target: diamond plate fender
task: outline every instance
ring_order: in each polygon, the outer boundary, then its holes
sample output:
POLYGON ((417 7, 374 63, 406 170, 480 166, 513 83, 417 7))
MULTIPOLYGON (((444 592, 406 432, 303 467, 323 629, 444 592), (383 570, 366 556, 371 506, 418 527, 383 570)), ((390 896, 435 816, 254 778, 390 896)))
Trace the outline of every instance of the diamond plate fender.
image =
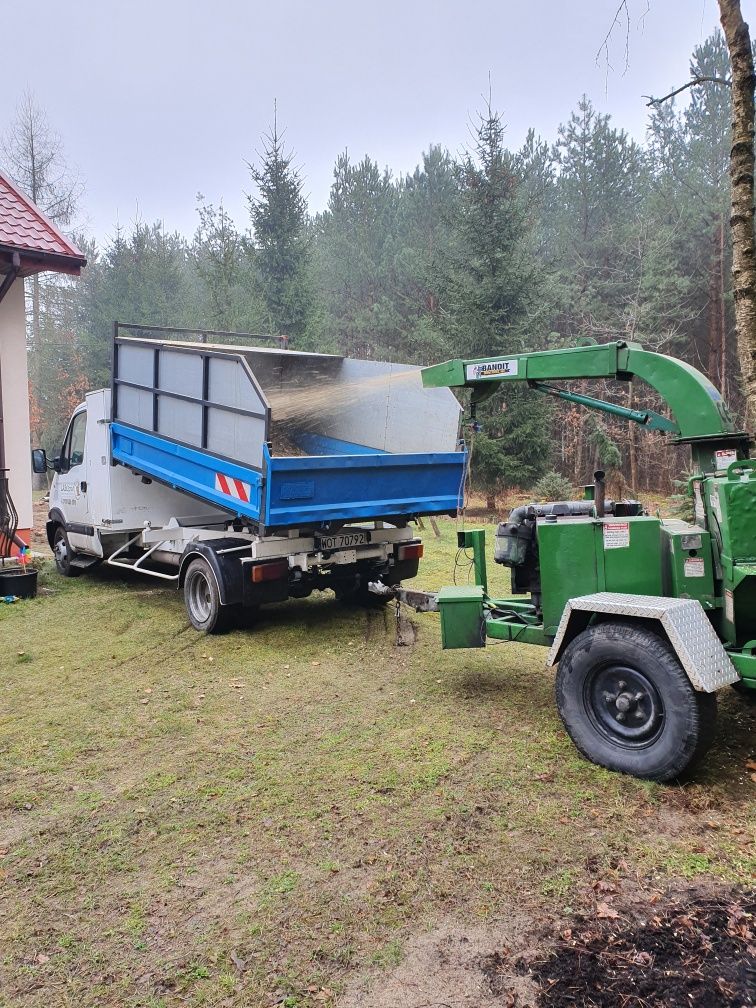
POLYGON ((696 600, 605 592, 570 599, 563 612, 555 638, 547 659, 547 665, 555 665, 569 642, 588 625, 591 614, 596 613, 659 620, 691 683, 696 690, 713 692, 721 687, 738 681, 740 677, 711 625, 700 603, 696 600))

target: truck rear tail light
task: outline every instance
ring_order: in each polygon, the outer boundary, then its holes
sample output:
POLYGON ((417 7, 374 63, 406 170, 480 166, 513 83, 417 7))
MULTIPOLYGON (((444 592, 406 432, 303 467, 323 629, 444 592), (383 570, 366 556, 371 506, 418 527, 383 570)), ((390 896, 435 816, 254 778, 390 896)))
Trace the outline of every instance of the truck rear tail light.
POLYGON ((288 574, 289 567, 288 560, 277 560, 272 562, 257 564, 252 567, 251 581, 255 583, 280 579, 288 574))
POLYGON ((399 560, 420 559, 423 555, 424 548, 422 543, 415 543, 406 545, 400 546, 397 552, 397 556, 399 560))

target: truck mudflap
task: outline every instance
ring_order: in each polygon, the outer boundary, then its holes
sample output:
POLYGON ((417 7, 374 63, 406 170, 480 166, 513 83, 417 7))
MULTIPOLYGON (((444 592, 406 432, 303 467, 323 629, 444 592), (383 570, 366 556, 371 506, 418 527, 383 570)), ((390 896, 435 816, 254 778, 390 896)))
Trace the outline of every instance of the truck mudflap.
POLYGON ((245 597, 244 568, 239 562, 240 554, 250 549, 250 541, 229 536, 225 539, 215 539, 205 542, 195 540, 188 543, 181 557, 177 585, 179 589, 183 588, 186 571, 192 560, 201 557, 210 565, 217 582, 221 604, 228 605, 242 603, 245 597))
POLYGON ((596 613, 611 616, 658 620, 694 688, 704 692, 713 692, 724 686, 737 682, 740 677, 698 600, 688 599, 600 592, 569 600, 562 615, 559 626, 547 659, 547 665, 553 666, 557 664, 567 645, 588 626, 596 613))

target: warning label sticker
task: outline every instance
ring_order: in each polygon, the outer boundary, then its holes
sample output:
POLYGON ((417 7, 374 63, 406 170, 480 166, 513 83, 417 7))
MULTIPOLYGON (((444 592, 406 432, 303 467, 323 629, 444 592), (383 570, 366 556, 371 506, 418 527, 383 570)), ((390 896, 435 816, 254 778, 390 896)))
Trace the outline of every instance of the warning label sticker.
POLYGON ((603 537, 604 549, 624 548, 629 546, 630 542, 630 528, 629 523, 625 522, 621 523, 612 523, 606 522, 603 526, 603 537))
POLYGON ((684 577, 705 577, 705 563, 703 557, 687 557, 684 561, 684 577))
POLYGON ((734 615, 733 592, 730 590, 725 590, 724 595, 724 605, 725 617, 730 623, 734 623, 734 615))
POLYGON ((737 451, 733 449, 723 449, 714 452, 715 466, 717 471, 728 469, 728 466, 737 460, 737 451))

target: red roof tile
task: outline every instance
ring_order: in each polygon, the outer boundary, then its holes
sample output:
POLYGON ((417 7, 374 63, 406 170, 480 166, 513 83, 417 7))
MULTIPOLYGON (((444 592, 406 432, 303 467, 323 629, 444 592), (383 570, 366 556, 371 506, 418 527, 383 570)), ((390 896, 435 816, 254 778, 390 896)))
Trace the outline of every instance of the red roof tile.
POLYGON ((83 266, 87 262, 82 254, 34 204, 0 171, 0 247, 33 253, 33 259, 40 261, 40 268, 55 269, 55 264, 69 259, 68 266, 83 266), (48 262, 45 267, 42 262, 48 262))

